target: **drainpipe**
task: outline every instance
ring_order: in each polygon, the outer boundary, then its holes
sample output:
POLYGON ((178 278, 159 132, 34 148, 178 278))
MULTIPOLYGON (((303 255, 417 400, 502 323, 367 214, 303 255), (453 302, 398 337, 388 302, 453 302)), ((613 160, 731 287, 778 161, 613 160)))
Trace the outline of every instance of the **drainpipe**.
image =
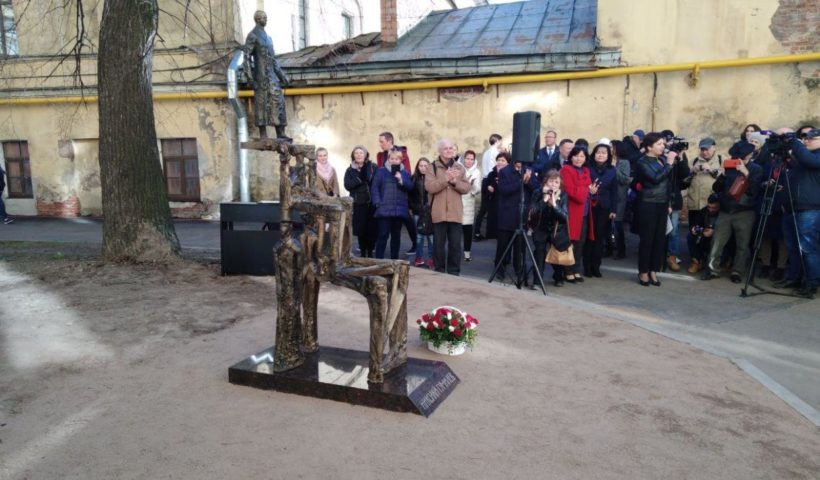
POLYGON ((240 197, 240 202, 250 202, 248 155, 247 150, 241 147, 242 142, 249 141, 246 112, 238 96, 238 71, 242 66, 244 62, 244 54, 242 50, 237 49, 231 61, 227 70, 227 97, 236 114, 237 120, 237 144, 239 167, 239 175, 240 197))

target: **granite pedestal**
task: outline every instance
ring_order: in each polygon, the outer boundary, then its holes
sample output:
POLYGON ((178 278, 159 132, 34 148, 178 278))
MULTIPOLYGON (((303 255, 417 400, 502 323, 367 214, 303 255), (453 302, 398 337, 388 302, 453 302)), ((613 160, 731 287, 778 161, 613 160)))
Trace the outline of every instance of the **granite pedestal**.
POLYGON ((439 406, 460 381, 444 362, 410 358, 405 365, 386 375, 384 383, 379 384, 367 382, 369 356, 367 352, 321 346, 318 351, 307 355, 303 365, 285 372, 273 373, 274 346, 269 348, 240 362, 229 368, 229 381, 235 384, 345 402, 401 412, 413 412, 427 417, 439 406))

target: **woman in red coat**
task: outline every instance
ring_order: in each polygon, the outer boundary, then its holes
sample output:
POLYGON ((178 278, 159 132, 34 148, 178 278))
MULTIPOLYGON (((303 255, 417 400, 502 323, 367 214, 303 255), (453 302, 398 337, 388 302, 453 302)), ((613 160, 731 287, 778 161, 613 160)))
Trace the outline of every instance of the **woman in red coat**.
POLYGON ((584 166, 587 160, 587 151, 581 147, 574 147, 568 156, 570 160, 560 171, 564 188, 568 198, 568 221, 570 238, 572 242, 575 265, 567 267, 566 281, 572 283, 584 281, 581 271, 583 247, 586 239, 594 240, 594 231, 592 227, 592 219, 590 215, 592 196, 597 193, 598 185, 592 183, 589 169, 584 166))

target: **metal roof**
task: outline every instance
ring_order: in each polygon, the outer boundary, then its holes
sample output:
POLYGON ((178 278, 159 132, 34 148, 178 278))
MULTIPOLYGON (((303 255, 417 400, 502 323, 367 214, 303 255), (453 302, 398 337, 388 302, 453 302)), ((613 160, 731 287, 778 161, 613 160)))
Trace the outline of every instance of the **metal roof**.
POLYGON ((381 44, 379 33, 366 34, 335 44, 308 48, 282 55, 280 61, 296 81, 336 80, 341 81, 372 74, 380 68, 388 69, 381 77, 400 77, 402 73, 412 78, 475 75, 489 72, 498 74, 527 72, 573 70, 617 66, 620 62, 619 50, 598 48, 596 36, 597 0, 531 0, 515 3, 497 4, 431 13, 392 46, 381 44))

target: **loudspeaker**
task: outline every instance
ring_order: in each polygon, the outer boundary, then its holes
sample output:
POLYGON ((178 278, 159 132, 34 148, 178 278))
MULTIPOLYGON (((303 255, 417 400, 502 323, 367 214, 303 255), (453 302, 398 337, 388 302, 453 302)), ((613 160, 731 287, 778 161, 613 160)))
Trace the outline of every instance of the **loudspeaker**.
POLYGON ((512 158, 513 162, 521 162, 526 164, 533 163, 537 157, 540 146, 540 134, 541 114, 533 111, 514 113, 513 121, 512 158))

